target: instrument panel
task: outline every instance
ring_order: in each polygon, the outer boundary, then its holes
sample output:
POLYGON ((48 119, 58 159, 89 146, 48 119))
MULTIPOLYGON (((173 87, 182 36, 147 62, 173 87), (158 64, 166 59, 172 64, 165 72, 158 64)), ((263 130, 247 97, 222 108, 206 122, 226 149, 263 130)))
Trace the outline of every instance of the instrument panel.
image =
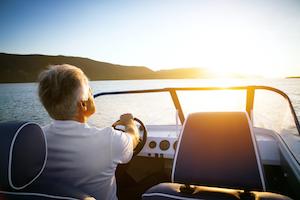
POLYGON ((177 147, 179 135, 181 130, 181 126, 173 126, 169 125, 167 126, 146 126, 148 133, 148 137, 146 143, 144 147, 139 154, 139 156, 150 157, 164 158, 168 158, 173 159, 175 154, 175 151, 177 147))

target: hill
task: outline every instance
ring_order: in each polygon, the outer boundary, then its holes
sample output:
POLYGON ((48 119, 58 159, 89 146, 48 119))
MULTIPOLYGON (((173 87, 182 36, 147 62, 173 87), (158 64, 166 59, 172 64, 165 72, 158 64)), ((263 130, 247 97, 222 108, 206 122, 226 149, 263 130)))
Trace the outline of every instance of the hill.
POLYGON ((60 64, 69 64, 74 65, 82 69, 91 80, 118 80, 141 79, 165 79, 188 78, 206 78, 210 76, 210 73, 206 70, 197 68, 164 70, 158 71, 154 71, 146 67, 136 66, 125 66, 92 60, 87 58, 64 56, 31 55, 23 55, 0 53, 0 83, 27 82, 36 82, 39 73, 49 65, 60 64))

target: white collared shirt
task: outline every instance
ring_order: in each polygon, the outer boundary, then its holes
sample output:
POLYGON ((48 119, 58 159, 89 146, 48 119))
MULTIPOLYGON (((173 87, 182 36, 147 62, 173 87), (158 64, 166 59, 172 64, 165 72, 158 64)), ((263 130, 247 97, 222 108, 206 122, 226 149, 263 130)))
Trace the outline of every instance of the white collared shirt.
POLYGON ((118 131, 117 131, 110 127, 99 129, 86 124, 73 121, 62 121, 54 120, 51 124, 44 127, 43 129, 47 137, 48 149, 48 157, 45 171, 46 175, 61 181, 73 184, 75 187, 79 187, 83 191, 97 199, 109 200, 113 200, 117 199, 116 192, 115 169, 119 163, 127 163, 131 159, 133 151, 133 143, 131 138, 128 134, 118 131))

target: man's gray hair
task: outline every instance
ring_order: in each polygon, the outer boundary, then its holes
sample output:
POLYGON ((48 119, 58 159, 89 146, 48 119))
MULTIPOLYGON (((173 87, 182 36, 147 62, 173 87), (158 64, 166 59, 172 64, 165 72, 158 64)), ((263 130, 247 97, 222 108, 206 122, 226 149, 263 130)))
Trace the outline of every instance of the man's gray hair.
POLYGON ((87 100, 89 88, 88 84, 88 80, 82 70, 74 66, 66 64, 61 65, 53 65, 48 67, 48 69, 41 72, 38 79, 39 83, 38 92, 40 100, 49 114, 53 119, 60 120, 69 120, 74 119, 78 111, 78 104, 80 100, 87 100))

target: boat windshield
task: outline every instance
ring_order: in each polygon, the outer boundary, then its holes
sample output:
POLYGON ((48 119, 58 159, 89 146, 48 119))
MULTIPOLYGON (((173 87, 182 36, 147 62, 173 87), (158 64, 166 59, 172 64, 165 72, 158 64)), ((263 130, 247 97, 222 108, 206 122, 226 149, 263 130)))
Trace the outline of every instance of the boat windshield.
MULTIPOLYGON (((274 88, 261 86, 249 86, 245 87, 219 88, 171 88, 150 90, 128 91, 95 94, 95 101, 97 109, 95 116, 91 117, 89 123, 100 128, 110 126, 124 113, 131 113, 145 123, 146 127, 150 127, 170 128, 169 134, 178 136, 178 130, 170 127, 181 127, 188 114, 194 112, 240 111, 247 111, 254 127, 259 128, 267 129, 279 135, 284 141, 298 162, 300 164, 300 146, 298 145, 300 141, 299 130, 299 124, 290 100, 286 94, 274 88)), ((154 132, 148 131, 152 134, 157 134, 160 132, 154 132)))
POLYGON ((148 93, 132 93, 98 96, 95 100, 97 110, 95 114, 90 118, 89 123, 98 127, 103 127, 110 126, 118 119, 121 114, 128 113, 132 113, 136 117, 143 121, 147 125, 174 125, 177 123, 179 123, 176 118, 177 114, 169 92, 152 92, 148 93))
POLYGON ((253 112, 253 123, 254 127, 256 127, 271 130, 279 135, 286 145, 289 150, 297 161, 300 166, 300 148, 299 123, 292 107, 289 100, 284 96, 280 95, 276 92, 264 89, 256 89, 255 94, 253 112))

